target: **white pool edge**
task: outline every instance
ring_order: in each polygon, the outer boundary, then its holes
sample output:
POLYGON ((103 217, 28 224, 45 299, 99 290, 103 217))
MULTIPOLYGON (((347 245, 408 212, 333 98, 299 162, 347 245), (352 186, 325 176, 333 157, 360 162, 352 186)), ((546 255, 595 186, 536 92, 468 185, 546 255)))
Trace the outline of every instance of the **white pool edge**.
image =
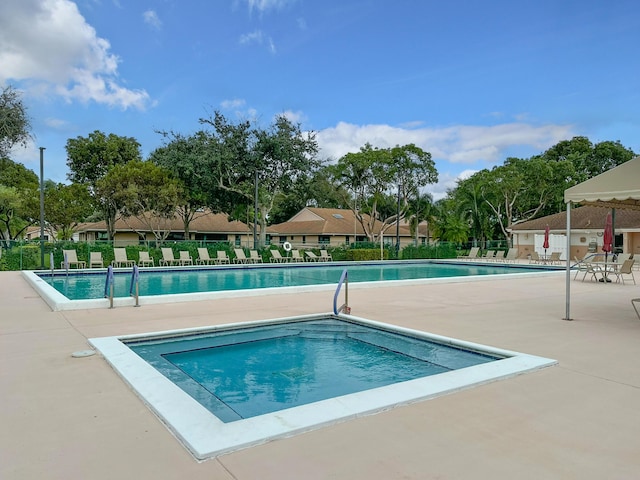
POLYGON ((89 339, 90 344, 98 350, 112 367, 197 459, 203 460, 241 449, 341 422, 358 417, 429 399, 557 364, 556 360, 505 350, 372 321, 349 315, 341 315, 340 317, 376 327, 380 327, 426 339, 506 357, 502 360, 356 393, 230 423, 224 423, 127 347, 122 341, 150 337, 180 335, 252 325, 264 325, 306 319, 333 317, 331 313, 318 314, 193 329, 175 330, 136 335, 106 337, 89 339))
MULTIPOLYGON (((290 294, 323 291, 332 291, 336 289, 336 284, 323 284, 289 287, 262 288, 241 290, 232 290, 148 296, 139 296, 139 306, 158 304, 174 303, 255 296, 259 296, 279 294, 290 294)), ((355 282, 349 283, 349 289, 360 289, 397 286, 404 285, 418 285, 458 283, 500 280, 505 280, 524 277, 556 275, 565 274, 564 270, 550 271, 486 275, 450 277, 424 279, 365 282, 355 282)), ((63 295, 41 278, 33 271, 22 271, 23 276, 33 287, 53 311, 64 311, 103 308, 110 308, 110 299, 71 300, 63 295)), ((114 297, 113 302, 114 308, 123 307, 131 307, 135 305, 135 299, 131 297, 114 297)))

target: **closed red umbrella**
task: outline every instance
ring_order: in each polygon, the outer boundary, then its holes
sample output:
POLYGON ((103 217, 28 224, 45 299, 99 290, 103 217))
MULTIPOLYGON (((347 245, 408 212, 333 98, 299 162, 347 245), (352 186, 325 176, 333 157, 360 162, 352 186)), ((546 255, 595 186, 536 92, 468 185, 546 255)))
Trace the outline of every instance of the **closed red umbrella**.
POLYGON ((550 230, 548 225, 547 225, 544 232, 544 238, 543 247, 545 251, 545 258, 546 256, 546 251, 549 247, 549 238, 550 230))
POLYGON ((603 239, 603 244, 602 249, 605 253, 605 265, 604 278, 600 281, 610 281, 608 278, 607 264, 608 258, 608 253, 613 250, 613 240, 612 217, 610 213, 607 216, 604 230, 603 239))

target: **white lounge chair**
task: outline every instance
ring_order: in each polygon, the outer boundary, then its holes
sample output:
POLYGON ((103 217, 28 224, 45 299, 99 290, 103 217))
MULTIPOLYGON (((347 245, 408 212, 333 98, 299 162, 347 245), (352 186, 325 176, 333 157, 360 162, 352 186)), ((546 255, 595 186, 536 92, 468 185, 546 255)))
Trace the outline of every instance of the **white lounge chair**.
POLYGON ((243 249, 241 248, 235 248, 234 251, 236 258, 234 259, 234 263, 240 263, 244 264, 249 263, 249 259, 246 256, 243 249))
POLYGON ((328 252, 328 251, 323 249, 323 250, 320 251, 320 260, 323 261, 332 261, 332 257, 328 252))
POLYGON ((214 263, 214 259, 210 257, 208 249, 203 247, 198 247, 200 248, 197 248, 199 258, 196 261, 197 264, 202 265, 210 265, 214 263))
POLYGON ((461 255, 456 258, 459 259, 466 260, 473 259, 477 259, 480 248, 478 247, 472 247, 467 255, 461 255))
POLYGON ((506 263, 511 262, 515 263, 517 261, 518 255, 518 250, 515 248, 509 248, 507 252, 504 257, 504 260, 506 263))
POLYGON ((180 251, 179 254, 179 264, 182 266, 189 265, 193 265, 193 259, 190 254, 189 251, 180 251))
POLYGON ((622 283, 624 284, 624 275, 630 275, 632 279, 634 284, 636 284, 635 278, 633 273, 633 269, 634 259, 629 259, 624 261, 624 263, 619 267, 614 269, 613 272, 616 276, 616 283, 622 279, 622 283))
POLYGON ((300 254, 299 250, 291 250, 291 261, 294 262, 304 262, 304 257, 300 254))
POLYGON ((150 266, 154 267, 155 265, 155 259, 151 258, 148 251, 139 251, 139 255, 138 266, 143 266, 141 267, 150 266))
POLYGON ((263 263, 263 260, 256 250, 250 250, 250 259, 251 263, 263 263))
POLYGON ((271 256, 270 262, 273 263, 286 263, 290 260, 287 258, 282 256, 279 250, 273 249, 270 250, 271 256))
POLYGON ((93 268, 94 266, 98 268, 102 268, 104 267, 104 263, 101 252, 90 252, 89 263, 89 268, 93 268))
POLYGON ((127 256, 126 249, 124 248, 114 248, 114 258, 115 258, 112 262, 112 267, 129 267, 135 264, 135 260, 129 260, 127 256))
POLYGON ((86 268, 86 262, 78 260, 77 253, 75 249, 68 250, 63 250, 63 260, 61 263, 61 269, 70 268, 74 266, 77 268, 86 268))
POLYGON ((214 259, 214 263, 218 265, 223 264, 230 264, 230 260, 226 252, 227 251, 222 250, 221 252, 220 250, 216 252, 217 255, 215 261, 214 259))
POLYGON ((315 253, 310 251, 306 251, 305 253, 307 256, 307 261, 311 261, 316 262, 320 260, 320 257, 315 254, 315 253))
POLYGON ((167 247, 161 248, 163 258, 159 261, 161 266, 171 266, 180 264, 180 259, 175 258, 174 254, 172 249, 167 247))

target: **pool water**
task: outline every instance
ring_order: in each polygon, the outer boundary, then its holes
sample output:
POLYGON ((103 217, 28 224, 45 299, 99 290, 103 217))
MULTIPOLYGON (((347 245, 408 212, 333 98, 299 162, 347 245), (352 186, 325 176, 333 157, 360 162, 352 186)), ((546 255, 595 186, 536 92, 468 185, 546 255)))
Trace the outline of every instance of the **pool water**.
MULTIPOLYGON (((422 262, 384 263, 353 263, 337 265, 315 264, 307 264, 294 266, 261 266, 245 267, 140 270, 139 279, 139 296, 150 296, 204 292, 231 291, 283 287, 334 284, 338 282, 343 269, 348 268, 349 282, 368 282, 473 276, 509 274, 531 272, 532 267, 501 266, 422 262)), ((104 297, 106 275, 104 271, 80 273, 57 273, 53 275, 46 273, 38 273, 39 277, 70 300, 98 299, 104 297)), ((117 272, 114 276, 114 297, 129 297, 132 272, 117 272)))
POLYGON ((340 396, 494 361, 501 357, 494 356, 436 343, 341 320, 327 319, 274 326, 263 326, 236 331, 131 343, 129 347, 224 422, 236 421, 340 396))

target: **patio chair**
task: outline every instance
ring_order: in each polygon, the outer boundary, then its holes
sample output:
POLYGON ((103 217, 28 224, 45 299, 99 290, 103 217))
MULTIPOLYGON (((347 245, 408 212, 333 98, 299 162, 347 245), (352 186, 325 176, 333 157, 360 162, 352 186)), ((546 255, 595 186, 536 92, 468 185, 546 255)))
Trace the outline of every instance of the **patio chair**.
POLYGON ((495 253, 494 261, 499 262, 504 262, 506 261, 505 257, 505 253, 507 252, 500 250, 496 250, 496 255, 495 253))
POLYGON ((472 247, 467 255, 461 255, 456 258, 458 259, 467 260, 472 259, 476 259, 481 248, 477 247, 472 247))
POLYGON ((584 276, 589 272, 590 268, 589 263, 586 259, 580 260, 575 256, 574 257, 574 261, 576 262, 573 267, 574 268, 575 268, 576 273, 574 276, 574 280, 576 279, 578 275, 582 272, 584 272, 583 279, 584 282, 584 276))
POLYGON ((129 267, 135 264, 135 260, 129 260, 127 256, 126 249, 124 248, 114 248, 114 258, 115 258, 112 262, 112 267, 129 267))
POLYGON ((633 281, 634 285, 636 284, 635 278, 633 273, 633 269, 634 259, 629 259, 624 261, 624 263, 618 268, 613 270, 613 272, 616 276, 616 282, 619 282, 621 278, 624 285, 624 275, 630 275, 633 281))
POLYGON ((175 257, 172 249, 167 247, 161 248, 163 258, 159 261, 161 266, 169 266, 178 265, 181 261, 175 257))
POLYGON ((286 263, 290 260, 287 258, 282 256, 279 250, 273 249, 270 250, 271 256, 270 262, 273 263, 286 263))
POLYGON ((332 257, 328 252, 328 251, 323 249, 323 250, 320 251, 320 260, 323 261, 332 261, 332 257))
POLYGON ((562 254, 559 252, 552 252, 550 256, 547 261, 547 263, 554 264, 560 264, 561 262, 560 255, 562 254))
POLYGON ((68 250, 63 250, 63 256, 64 260, 61 263, 61 269, 70 268, 74 266, 77 268, 86 268, 86 262, 78 260, 77 253, 75 249, 68 250))
POLYGON ((192 265, 193 265, 193 259, 190 254, 189 251, 179 251, 179 263, 181 266, 192 265))
POLYGON ((483 257, 482 258, 483 260, 492 261, 494 260, 496 253, 496 251, 494 250, 487 250, 487 251, 483 257))
POLYGON ((639 319, 640 319, 640 313, 638 310, 638 309, 635 304, 638 303, 640 303, 640 298, 634 298, 636 299, 631 299, 631 303, 639 319))
POLYGON ((154 267, 155 265, 155 259, 151 258, 148 251, 139 251, 139 255, 138 266, 145 267, 145 266, 149 266, 154 267))
POLYGON ((250 250, 250 259, 251 263, 263 263, 263 260, 256 250, 250 250))
POLYGON ((315 254, 315 253, 310 251, 306 251, 305 253, 307 256, 307 261, 311 261, 316 262, 320 260, 320 257, 315 254))
POLYGON ((518 255, 518 250, 515 248, 509 248, 506 253, 504 257, 504 261, 507 263, 511 262, 515 263, 517 261, 518 255))
POLYGON ((213 262, 218 265, 223 264, 230 264, 230 260, 226 252, 227 251, 222 250, 221 252, 220 250, 216 252, 216 258, 213 262))
POLYGON ((236 258, 234 259, 234 263, 240 263, 244 264, 249 263, 249 259, 246 256, 243 249, 241 248, 235 248, 234 251, 236 258))
POLYGON ((198 249, 197 247, 198 256, 199 258, 195 261, 199 265, 210 265, 214 263, 214 259, 210 257, 208 249, 203 247, 199 247, 198 249))
POLYGON ((89 263, 89 268, 93 268, 94 266, 100 268, 104 268, 104 263, 101 252, 90 252, 89 263))
POLYGON ((300 254, 299 250, 291 250, 291 261, 294 262, 304 262, 304 257, 300 254))
POLYGON ((535 251, 531 253, 529 263, 541 263, 542 261, 542 260, 537 252, 536 253, 535 251))

